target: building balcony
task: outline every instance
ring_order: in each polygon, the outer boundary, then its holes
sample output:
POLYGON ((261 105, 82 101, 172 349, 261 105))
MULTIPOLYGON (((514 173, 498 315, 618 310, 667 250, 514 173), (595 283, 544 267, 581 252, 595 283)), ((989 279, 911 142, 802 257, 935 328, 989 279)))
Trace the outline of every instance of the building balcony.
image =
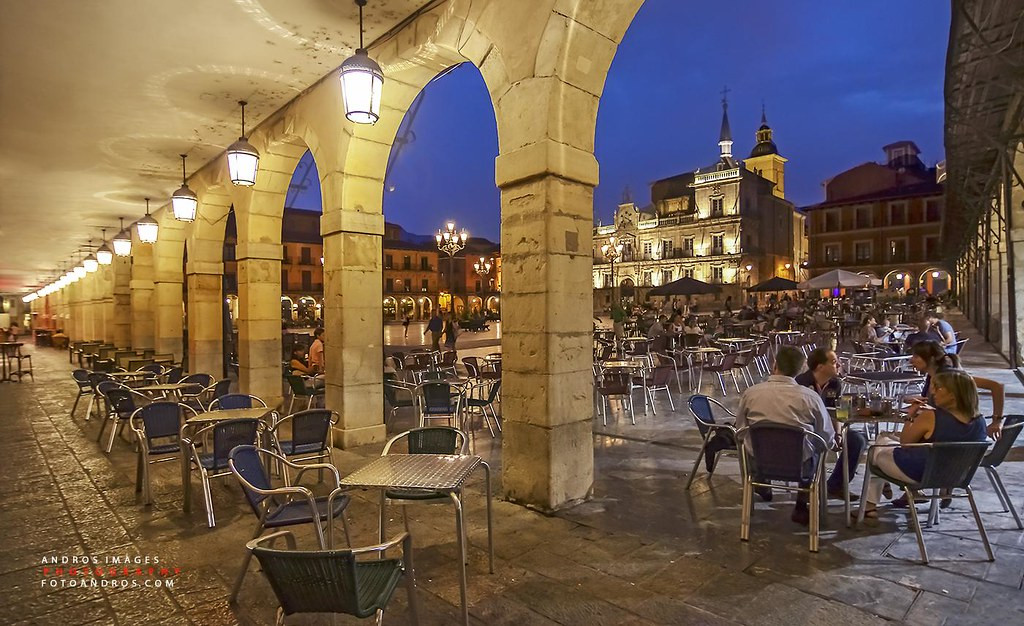
POLYGON ((736 179, 740 178, 740 173, 739 168, 734 168, 734 169, 710 172, 701 174, 697 174, 694 178, 694 186, 710 183, 736 179))

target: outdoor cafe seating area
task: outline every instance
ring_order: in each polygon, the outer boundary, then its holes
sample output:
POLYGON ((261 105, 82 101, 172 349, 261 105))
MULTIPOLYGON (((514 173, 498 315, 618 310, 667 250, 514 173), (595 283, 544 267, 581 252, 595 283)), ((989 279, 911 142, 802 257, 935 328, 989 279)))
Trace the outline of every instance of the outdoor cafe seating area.
MULTIPOLYGON (((187 515, 192 510, 193 482, 196 474, 208 529, 218 526, 214 492, 223 483, 236 483, 259 524, 251 542, 237 548, 241 566, 230 598, 234 602, 244 583, 252 556, 260 562, 263 572, 274 586, 296 586, 295 570, 310 559, 342 576, 370 577, 354 589, 326 579, 312 592, 343 606, 340 612, 380 616, 398 586, 406 586, 409 610, 415 615, 415 576, 412 567, 414 545, 405 507, 422 504, 454 504, 461 568, 462 621, 468 623, 466 554, 468 549, 462 501, 462 485, 482 468, 486 487, 487 520, 491 517, 490 468, 484 458, 473 453, 477 430, 486 426, 492 438, 500 434, 501 353, 456 360, 455 353, 423 349, 387 357, 385 395, 390 422, 401 408, 415 411, 413 427, 399 432, 388 441, 379 460, 343 477, 332 460, 334 427, 338 420, 337 412, 312 406, 323 398, 323 389, 313 390, 314 377, 284 376, 291 395, 283 400, 287 413, 252 395, 232 392, 233 381, 204 373, 188 373, 168 355, 119 348, 100 342, 75 342, 67 347, 76 393, 70 406, 70 417, 92 432, 99 450, 113 460, 114 448, 131 449, 136 460, 134 479, 139 506, 152 506, 154 475, 166 481, 169 475, 164 466, 177 464, 180 471, 180 510, 187 515), (376 489, 380 494, 378 546, 352 546, 346 515, 352 490, 376 489), (313 526, 319 551, 297 550, 290 528, 299 525, 313 526), (406 531, 397 534, 387 529, 387 506, 401 504, 406 531), (339 519, 354 561, 330 550, 340 546, 335 527, 339 519), (382 579, 379 569, 390 568, 382 579)), ((492 535, 489 530, 490 572, 494 572, 492 535)))

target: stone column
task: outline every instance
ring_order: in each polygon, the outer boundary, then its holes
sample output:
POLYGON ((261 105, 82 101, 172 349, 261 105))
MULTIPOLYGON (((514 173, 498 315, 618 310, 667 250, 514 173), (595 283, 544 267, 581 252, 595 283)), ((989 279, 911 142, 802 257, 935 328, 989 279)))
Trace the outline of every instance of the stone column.
POLYGON ((155 349, 158 354, 173 354, 176 361, 180 361, 183 355, 183 335, 184 321, 182 278, 180 274, 175 276, 162 275, 153 282, 153 313, 155 321, 154 328, 155 349))
POLYGON ((325 324, 326 392, 326 406, 339 412, 340 418, 335 434, 335 443, 344 448, 382 441, 387 437, 383 418, 383 405, 382 268, 383 214, 348 209, 324 210, 320 229, 324 238, 325 276, 324 320, 325 324))
POLYGON ((153 297, 154 286, 153 281, 153 265, 152 244, 143 244, 138 239, 136 229, 132 228, 133 243, 132 248, 130 288, 131 328, 131 348, 137 350, 155 348, 154 302, 153 297))
POLYGON ((95 294, 96 287, 95 274, 88 273, 78 281, 81 286, 81 294, 80 307, 83 326, 83 338, 88 341, 92 341, 98 339, 96 319, 95 294))
POLYGON ((592 343, 592 267, 593 187, 597 182, 597 163, 592 154, 548 138, 499 156, 496 162, 496 181, 501 190, 502 224, 502 339, 503 367, 502 406, 504 421, 502 484, 507 498, 547 510, 557 509, 590 496, 593 482, 592 420, 593 416, 592 343))
POLYGON ((97 287, 97 305, 98 337, 106 343, 114 343, 113 312, 113 277, 114 269, 112 265, 100 265, 94 277, 97 287))
MULTIPOLYGON (((261 397, 270 407, 281 403, 283 385, 281 364, 282 358, 281 316, 280 311, 281 291, 280 280, 282 246, 278 243, 255 243, 239 241, 236 248, 239 301, 238 329, 239 333, 239 383, 242 391, 261 397)), ((276 228, 280 231, 280 217, 276 228)))
POLYGON ((132 312, 130 283, 131 279, 131 258, 115 256, 111 266, 112 274, 112 302, 110 324, 112 331, 112 343, 119 348, 131 347, 132 343, 132 312))
POLYGON ((188 260, 186 270, 188 309, 188 344, 189 372, 195 373, 200 372, 212 374, 216 378, 221 378, 223 371, 223 297, 222 293, 223 263, 214 263, 188 260))

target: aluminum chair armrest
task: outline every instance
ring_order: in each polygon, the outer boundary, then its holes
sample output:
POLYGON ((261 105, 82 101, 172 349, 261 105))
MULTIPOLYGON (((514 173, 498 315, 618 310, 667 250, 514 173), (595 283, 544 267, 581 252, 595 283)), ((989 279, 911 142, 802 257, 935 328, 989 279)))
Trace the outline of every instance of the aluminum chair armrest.
POLYGON ((399 544, 408 544, 408 546, 403 546, 403 548, 407 547, 411 548, 411 537, 408 532, 402 532, 391 540, 380 544, 352 549, 351 551, 353 555, 359 555, 371 553, 382 552, 395 547, 399 544))
POLYGON ((707 397, 708 401, 727 413, 730 417, 736 417, 736 414, 729 409, 720 402, 714 399, 715 398, 707 397))
POLYGON ((334 465, 327 463, 301 464, 295 464, 288 462, 288 466, 299 469, 295 476, 294 480, 298 480, 307 471, 314 469, 327 469, 335 476, 335 489, 340 488, 340 475, 339 471, 334 465))
POLYGON ((246 549, 251 551, 256 547, 266 543, 271 543, 279 538, 284 537, 290 550, 296 550, 296 544, 294 534, 288 530, 280 530, 275 532, 253 539, 246 543, 246 549))

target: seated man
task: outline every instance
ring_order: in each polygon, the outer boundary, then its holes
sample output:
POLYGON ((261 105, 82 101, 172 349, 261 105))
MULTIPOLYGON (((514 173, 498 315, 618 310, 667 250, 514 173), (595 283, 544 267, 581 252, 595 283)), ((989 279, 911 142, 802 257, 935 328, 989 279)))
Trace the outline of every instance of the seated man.
POLYGON ((929 320, 925 318, 918 323, 918 330, 906 336, 904 342, 904 349, 908 354, 914 345, 926 341, 933 341, 941 344, 942 340, 938 333, 932 330, 932 326, 929 320))
POLYGON ((648 329, 647 338, 652 339, 659 337, 665 334, 665 329, 666 315, 659 315, 655 321, 651 325, 648 329))
MULTIPOLYGON (((807 360, 808 369, 795 378, 797 383, 818 393, 827 408, 835 408, 843 387, 839 378, 840 364, 834 351, 824 348, 819 348, 811 352, 807 360)), ((855 430, 847 430, 847 437, 849 478, 852 480, 856 473, 861 453, 867 445, 867 440, 864 434, 855 430)), ((839 499, 844 497, 843 487, 842 466, 837 463, 827 482, 828 497, 839 499)), ((860 496, 850 493, 851 501, 857 500, 860 496)), ((834 430, 839 433, 841 428, 833 421, 834 430)), ((841 441, 837 435, 837 444, 841 445, 841 441)))
MULTIPOLYGON (((746 389, 741 396, 735 425, 737 429, 759 422, 766 422, 798 426, 819 435, 830 444, 836 439, 832 421, 820 396, 813 391, 798 384, 794 378, 804 366, 805 356, 796 347, 781 345, 776 356, 773 374, 763 382, 746 389)), ((806 525, 810 522, 806 493, 799 493, 791 519, 796 523, 806 525)), ((771 500, 771 489, 758 487, 757 494, 765 500, 771 500)), ((805 463, 812 462, 813 458, 805 452, 805 463)))

